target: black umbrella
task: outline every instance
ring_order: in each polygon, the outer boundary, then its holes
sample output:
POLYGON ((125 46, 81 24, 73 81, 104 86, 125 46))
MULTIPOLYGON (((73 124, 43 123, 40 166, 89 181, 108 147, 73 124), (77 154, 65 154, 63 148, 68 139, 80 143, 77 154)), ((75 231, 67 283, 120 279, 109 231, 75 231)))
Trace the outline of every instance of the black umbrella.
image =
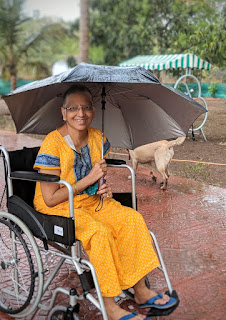
POLYGON ((71 85, 76 84, 84 85, 89 88, 93 96, 96 109, 96 114, 92 126, 103 130, 113 146, 118 147, 133 149, 141 145, 160 140, 176 138, 179 136, 185 136, 188 130, 197 117, 207 111, 190 97, 175 89, 164 86, 155 76, 145 69, 138 67, 131 67, 103 66, 81 63, 70 70, 54 76, 27 84, 2 97, 5 101, 10 111, 18 132, 38 134, 46 134, 62 125, 62 118, 60 110, 62 103, 62 97, 65 92, 71 85), (104 121, 102 120, 105 111, 104 121))

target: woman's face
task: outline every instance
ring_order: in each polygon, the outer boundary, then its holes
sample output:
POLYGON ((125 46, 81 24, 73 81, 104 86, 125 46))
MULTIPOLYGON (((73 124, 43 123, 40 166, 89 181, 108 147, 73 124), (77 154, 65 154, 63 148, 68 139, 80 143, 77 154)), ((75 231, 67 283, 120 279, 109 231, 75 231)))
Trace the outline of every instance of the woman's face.
POLYGON ((63 120, 72 128, 79 131, 83 131, 87 130, 91 123, 94 118, 95 111, 92 107, 92 99, 89 93, 87 92, 78 92, 67 96, 65 103, 64 108, 61 108, 63 117, 63 120), (66 108, 70 108, 73 107, 78 107, 73 109, 64 109, 66 108))

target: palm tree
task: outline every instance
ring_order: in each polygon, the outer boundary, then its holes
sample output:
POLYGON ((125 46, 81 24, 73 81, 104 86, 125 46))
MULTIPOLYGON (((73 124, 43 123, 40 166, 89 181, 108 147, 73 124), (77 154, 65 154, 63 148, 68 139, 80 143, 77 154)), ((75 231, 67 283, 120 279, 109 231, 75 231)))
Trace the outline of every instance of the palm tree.
POLYGON ((15 48, 18 46, 18 39, 21 32, 21 27, 27 19, 21 16, 23 0, 14 1, 4 0, 0 0, 0 37, 1 59, 2 75, 7 79, 7 73, 10 74, 11 82, 11 87, 13 90, 16 86, 17 64, 17 56, 15 48))
POLYGON ((56 39, 65 35, 65 29, 59 24, 53 24, 45 25, 41 28, 34 35, 27 25, 31 22, 31 18, 27 18, 22 14, 24 0, 0 0, 0 67, 3 78, 7 80, 10 79, 11 83, 11 88, 13 91, 16 87, 16 83, 18 71, 18 68, 29 67, 35 67, 38 73, 42 73, 42 76, 49 76, 49 71, 48 64, 43 60, 41 54, 39 59, 37 59, 37 53, 35 59, 32 59, 31 50, 40 50, 40 43, 47 39, 55 37, 56 39))
POLYGON ((79 46, 80 52, 78 62, 88 62, 89 60, 89 0, 80 0, 80 20, 79 24, 80 34, 79 46))

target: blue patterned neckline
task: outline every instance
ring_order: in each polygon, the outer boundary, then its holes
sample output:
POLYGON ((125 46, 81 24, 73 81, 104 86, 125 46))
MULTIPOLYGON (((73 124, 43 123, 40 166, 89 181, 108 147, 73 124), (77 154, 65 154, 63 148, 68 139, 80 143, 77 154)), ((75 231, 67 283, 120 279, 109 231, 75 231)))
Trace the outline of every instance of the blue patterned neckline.
POLYGON ((72 139, 70 135, 69 134, 63 137, 64 140, 71 149, 77 153, 80 154, 82 153, 83 149, 87 147, 88 145, 88 143, 78 151, 75 147, 72 139))

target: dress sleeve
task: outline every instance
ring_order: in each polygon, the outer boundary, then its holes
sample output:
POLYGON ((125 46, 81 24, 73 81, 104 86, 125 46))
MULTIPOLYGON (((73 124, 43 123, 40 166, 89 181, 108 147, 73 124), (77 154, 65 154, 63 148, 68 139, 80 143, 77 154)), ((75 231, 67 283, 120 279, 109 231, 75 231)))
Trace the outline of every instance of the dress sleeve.
POLYGON ((60 146, 56 139, 55 139, 53 134, 50 133, 50 134, 46 136, 46 137, 42 143, 33 168, 37 170, 40 169, 60 169, 60 146))

